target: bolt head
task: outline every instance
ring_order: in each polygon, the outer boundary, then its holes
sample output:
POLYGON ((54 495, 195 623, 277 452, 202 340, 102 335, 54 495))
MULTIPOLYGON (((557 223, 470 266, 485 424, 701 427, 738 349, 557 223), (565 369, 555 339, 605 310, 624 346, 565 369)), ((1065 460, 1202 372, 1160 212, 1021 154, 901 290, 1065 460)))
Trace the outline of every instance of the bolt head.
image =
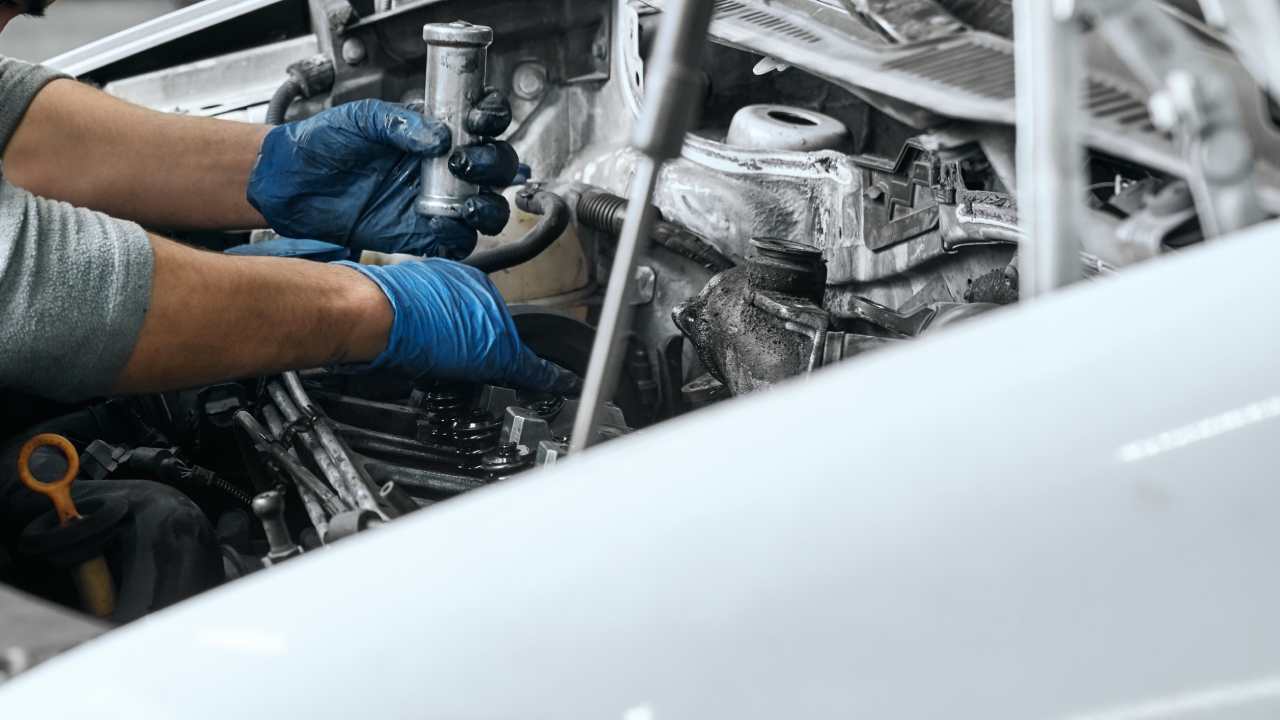
POLYGON ((350 37, 342 41, 342 60, 349 65, 357 65, 364 62, 369 54, 365 48, 365 42, 356 37, 350 37))
POLYGON ((355 37, 344 40, 341 48, 341 52, 344 62, 350 65, 356 65, 364 61, 367 56, 367 51, 363 41, 355 37))
POLYGON ((535 100, 541 97, 546 90, 548 82, 548 73, 546 67, 538 62, 525 62, 517 66, 513 72, 512 89, 517 98, 525 100, 535 100))
POLYGON ((252 509, 255 515, 259 518, 269 518, 279 514, 283 509, 283 496, 278 490, 272 490, 260 494, 253 499, 252 504, 252 509))

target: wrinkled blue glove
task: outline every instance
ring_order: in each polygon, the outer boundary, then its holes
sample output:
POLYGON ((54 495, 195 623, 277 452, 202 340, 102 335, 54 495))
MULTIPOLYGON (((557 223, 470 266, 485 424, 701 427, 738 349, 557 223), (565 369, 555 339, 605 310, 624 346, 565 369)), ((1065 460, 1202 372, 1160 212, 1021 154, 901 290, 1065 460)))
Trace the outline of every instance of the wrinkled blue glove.
POLYGON ((535 355, 521 340, 504 301, 488 277, 474 268, 442 258, 385 266, 368 266, 344 261, 336 264, 354 268, 380 286, 392 305, 394 320, 387 348, 367 369, 395 369, 411 377, 484 382, 540 392, 572 395, 579 385, 577 375, 535 355))
MULTIPOLYGON (((248 184, 247 198, 280 236, 327 241, 356 249, 464 258, 475 248, 477 231, 490 235, 499 233, 511 215, 504 197, 486 189, 466 202, 463 219, 419 216, 414 210, 420 186, 420 165, 423 158, 440 157, 451 151, 451 133, 445 125, 406 106, 375 100, 365 100, 342 105, 301 121, 276 127, 267 134, 248 184)), ((518 172, 519 160, 509 143, 487 141, 454 150, 449 165, 456 176, 486 188, 510 185, 518 172)), ((503 133, 511 120, 510 107, 503 95, 491 89, 466 118, 467 130, 479 137, 492 137, 503 133)))

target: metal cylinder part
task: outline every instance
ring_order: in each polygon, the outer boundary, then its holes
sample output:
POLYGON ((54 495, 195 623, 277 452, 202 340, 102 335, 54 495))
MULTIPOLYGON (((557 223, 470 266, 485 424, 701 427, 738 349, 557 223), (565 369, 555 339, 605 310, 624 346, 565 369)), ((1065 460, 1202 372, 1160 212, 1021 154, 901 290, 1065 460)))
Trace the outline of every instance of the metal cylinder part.
MULTIPOLYGON (((451 130, 454 149, 470 144, 476 139, 466 129, 466 117, 484 93, 487 65, 487 50, 493 39, 493 30, 488 27, 458 21, 451 23, 426 24, 423 29, 423 38, 427 45, 426 56, 425 105, 431 115, 451 130)), ((450 171, 447 157, 425 159, 422 166, 420 195, 415 208, 419 214, 461 218, 463 202, 478 191, 477 187, 458 178, 450 171)))
POLYGON ((826 278, 826 265, 819 248, 809 244, 772 238, 758 238, 750 240, 753 253, 747 258, 747 276, 752 289, 774 291, 808 299, 820 305, 822 301, 826 278))
POLYGON ((255 497, 252 503, 252 510, 262 525, 269 544, 268 555, 263 559, 269 563, 281 562, 301 554, 301 548, 294 543, 284 517, 284 496, 279 490, 270 490, 255 497))
POLYGON ((737 147, 779 151, 812 151, 838 149, 848 142, 850 136, 848 128, 840 121, 827 115, 803 108, 780 105, 761 104, 743 107, 733 116, 726 140, 726 144, 737 147))

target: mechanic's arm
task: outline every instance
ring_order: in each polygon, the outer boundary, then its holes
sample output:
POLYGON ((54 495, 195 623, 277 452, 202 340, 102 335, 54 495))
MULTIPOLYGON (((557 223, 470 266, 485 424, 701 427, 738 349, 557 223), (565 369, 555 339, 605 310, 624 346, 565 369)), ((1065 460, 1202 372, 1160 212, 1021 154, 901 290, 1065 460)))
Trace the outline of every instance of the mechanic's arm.
MULTIPOLYGON (((502 195, 485 191, 467 201, 462 218, 424 217, 414 212, 422 159, 444 155, 453 148, 449 129, 420 111, 373 99, 350 103, 278 128, 162 113, 139 107, 64 78, 49 83, 35 97, 5 150, 5 175, 16 184, 40 196, 58 199, 152 227, 175 229, 236 229, 270 227, 287 237, 318 239, 358 248, 464 258, 475 245, 477 231, 496 235, 507 223, 509 209, 502 195)), ((516 177, 519 160, 506 142, 484 141, 463 150, 463 161, 449 164, 457 176, 485 187, 504 187, 516 177)), ((502 94, 490 89, 467 116, 468 130, 480 138, 504 133, 511 120, 511 108, 502 94)))
POLYGON ((4 177, 37 195, 60 200, 149 226, 176 229, 244 229, 268 226, 261 215, 246 200, 245 189, 268 127, 242 123, 161 113, 131 104, 73 80, 61 79, 46 84, 33 100, 4 151, 4 177))
POLYGON ((336 363, 362 364, 410 376, 495 382, 528 389, 565 392, 573 388, 573 376, 538 358, 524 346, 499 294, 485 275, 462 264, 436 259, 381 268, 269 258, 231 257, 190 248, 146 233, 136 224, 36 196, 0 178, 0 348, 0 385, 70 402, 117 392, 177 389, 223 380, 336 363))
POLYGON ((150 236, 155 264, 149 306, 135 345, 112 390, 123 393, 152 392, 289 369, 372 361, 386 346, 392 323, 391 307, 378 287, 360 274, 345 267, 277 258, 239 257, 197 250, 157 236, 150 236))
POLYGON ((257 376, 282 370, 320 366, 361 364, 414 376, 495 382, 538 391, 572 392, 577 377, 538 357, 523 345, 503 299, 485 275, 472 268, 441 258, 386 267, 365 267, 350 263, 323 264, 291 259, 228 256, 196 250, 152 235, 154 274, 148 311, 135 346, 114 385, 114 392, 131 393, 183 388, 233 378, 257 376))

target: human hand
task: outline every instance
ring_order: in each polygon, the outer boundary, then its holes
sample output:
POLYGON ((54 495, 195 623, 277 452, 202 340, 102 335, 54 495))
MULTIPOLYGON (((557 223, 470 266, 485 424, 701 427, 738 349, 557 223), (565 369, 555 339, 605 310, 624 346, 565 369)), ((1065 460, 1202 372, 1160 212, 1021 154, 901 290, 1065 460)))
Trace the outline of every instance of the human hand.
MULTIPOLYGON (((277 233, 287 237, 319 239, 357 249, 463 258, 474 249, 477 231, 489 235, 500 233, 511 213, 505 198, 486 190, 466 201, 463 219, 421 216, 413 209, 419 193, 422 159, 443 156, 451 150, 452 135, 445 125, 406 106, 375 100, 361 100, 331 109, 304 120, 277 127, 268 132, 248 185, 247 198, 277 233)), ((449 164, 455 176, 486 188, 508 186, 518 173, 519 161, 514 149, 505 142, 489 140, 455 150, 449 164)), ((466 118, 467 130, 478 137, 492 137, 503 133, 512 119, 509 105, 502 94, 491 89, 466 118)))
POLYGON ((475 269, 443 258, 385 266, 367 266, 344 261, 337 264, 353 268, 377 284, 391 304, 394 320, 386 349, 368 368, 397 370, 416 377, 486 382, 541 392, 569 394, 580 384, 575 374, 535 355, 521 340, 502 297, 487 276, 475 269))

